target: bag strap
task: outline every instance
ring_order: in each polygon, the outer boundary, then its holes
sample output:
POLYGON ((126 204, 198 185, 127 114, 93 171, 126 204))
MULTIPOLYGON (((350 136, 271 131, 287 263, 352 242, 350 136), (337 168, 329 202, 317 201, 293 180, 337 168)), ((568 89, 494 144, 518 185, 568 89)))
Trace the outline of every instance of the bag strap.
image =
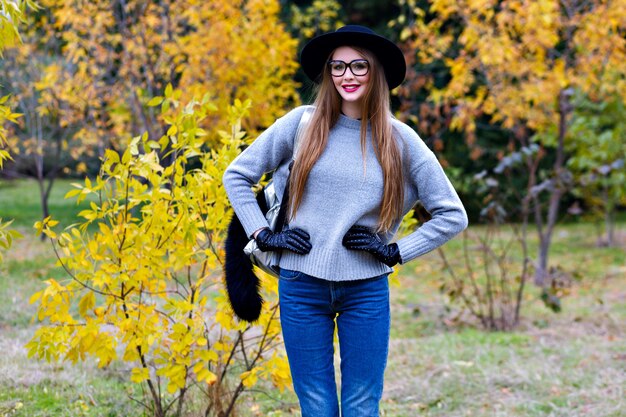
POLYGON ((306 128, 310 119, 315 108, 314 106, 306 106, 305 110, 301 116, 296 132, 294 142, 294 146, 292 158, 292 164, 290 164, 290 171, 292 166, 292 165, 295 160, 297 152, 299 148, 300 142, 306 128))
POLYGON ((295 161, 296 155, 299 148, 300 142, 308 123, 315 108, 314 106, 307 106, 300 119, 296 132, 294 140, 294 147, 292 156, 292 160, 289 166, 289 172, 286 183, 281 202, 281 206, 279 212, 276 225, 277 230, 274 232, 278 232, 282 231, 286 219, 286 215, 289 199, 289 186, 291 174, 291 170, 295 161))

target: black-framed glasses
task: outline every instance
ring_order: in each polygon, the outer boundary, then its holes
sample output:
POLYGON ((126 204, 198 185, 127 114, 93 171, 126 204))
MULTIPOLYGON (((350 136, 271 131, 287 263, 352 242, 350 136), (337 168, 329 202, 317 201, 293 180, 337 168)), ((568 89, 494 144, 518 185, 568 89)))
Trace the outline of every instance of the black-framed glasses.
POLYGON ((331 75, 335 77, 339 77, 344 75, 348 67, 349 67, 351 71, 354 76, 363 76, 367 74, 369 70, 369 62, 364 59, 357 59, 347 63, 340 60, 332 60, 328 61, 328 67, 329 65, 331 75))

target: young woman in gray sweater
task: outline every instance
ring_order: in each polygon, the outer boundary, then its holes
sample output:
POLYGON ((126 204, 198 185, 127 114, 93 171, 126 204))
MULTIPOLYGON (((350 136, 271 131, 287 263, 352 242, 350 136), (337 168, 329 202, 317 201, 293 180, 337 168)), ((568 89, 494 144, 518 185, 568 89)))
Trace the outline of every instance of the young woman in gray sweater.
POLYGON ((232 205, 247 234, 255 239, 262 250, 281 250, 279 292, 282 330, 294 386, 299 399, 303 417, 339 417, 367 417, 378 416, 388 349, 390 322, 388 276, 395 264, 407 262, 438 247, 467 227, 467 217, 462 204, 433 153, 410 127, 391 116, 388 91, 403 82, 406 67, 403 54, 395 44, 365 27, 351 25, 314 38, 302 50, 301 63, 305 72, 319 87, 310 121, 294 156, 294 138, 301 116, 308 106, 297 107, 270 126, 230 165, 224 175, 224 183, 232 205), (250 188, 271 170, 278 194, 289 186, 289 207, 288 226, 280 233, 271 232, 250 188), (401 240, 391 243, 403 217, 419 200, 433 218, 401 240), (337 325, 341 363, 341 393, 338 401, 333 360, 333 336, 337 325), (295 155, 295 161, 289 178, 289 166, 295 155))

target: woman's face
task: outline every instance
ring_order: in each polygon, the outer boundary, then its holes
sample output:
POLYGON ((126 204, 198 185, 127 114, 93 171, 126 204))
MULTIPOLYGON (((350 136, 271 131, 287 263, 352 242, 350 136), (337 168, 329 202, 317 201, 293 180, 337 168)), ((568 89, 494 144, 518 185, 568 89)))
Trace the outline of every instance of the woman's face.
MULTIPOLYGON (((340 76, 332 76, 333 82, 343 101, 344 105, 347 104, 360 106, 361 103, 367 89, 370 76, 370 71, 369 64, 354 48, 343 46, 336 49, 332 56, 331 61, 342 61, 346 64, 344 74, 340 76), (351 71, 353 70, 359 74, 365 72, 365 75, 356 75, 351 71), (352 68, 347 66, 351 63, 352 68)), ((332 74, 332 68, 335 67, 334 71, 341 70, 343 65, 338 63, 331 63, 331 76, 332 74)))

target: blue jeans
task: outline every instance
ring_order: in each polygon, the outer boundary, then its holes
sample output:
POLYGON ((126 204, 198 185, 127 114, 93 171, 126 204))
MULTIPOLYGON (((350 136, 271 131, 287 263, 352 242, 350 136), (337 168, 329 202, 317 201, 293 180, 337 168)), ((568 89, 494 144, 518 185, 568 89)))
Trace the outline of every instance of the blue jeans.
POLYGON ((279 291, 282 331, 295 391, 298 397, 303 417, 340 417, 333 361, 333 335, 336 321, 339 340, 341 364, 341 417, 378 417, 388 350, 390 322, 388 275, 368 279, 343 282, 335 282, 318 279, 300 272, 282 269, 280 273, 279 291))

